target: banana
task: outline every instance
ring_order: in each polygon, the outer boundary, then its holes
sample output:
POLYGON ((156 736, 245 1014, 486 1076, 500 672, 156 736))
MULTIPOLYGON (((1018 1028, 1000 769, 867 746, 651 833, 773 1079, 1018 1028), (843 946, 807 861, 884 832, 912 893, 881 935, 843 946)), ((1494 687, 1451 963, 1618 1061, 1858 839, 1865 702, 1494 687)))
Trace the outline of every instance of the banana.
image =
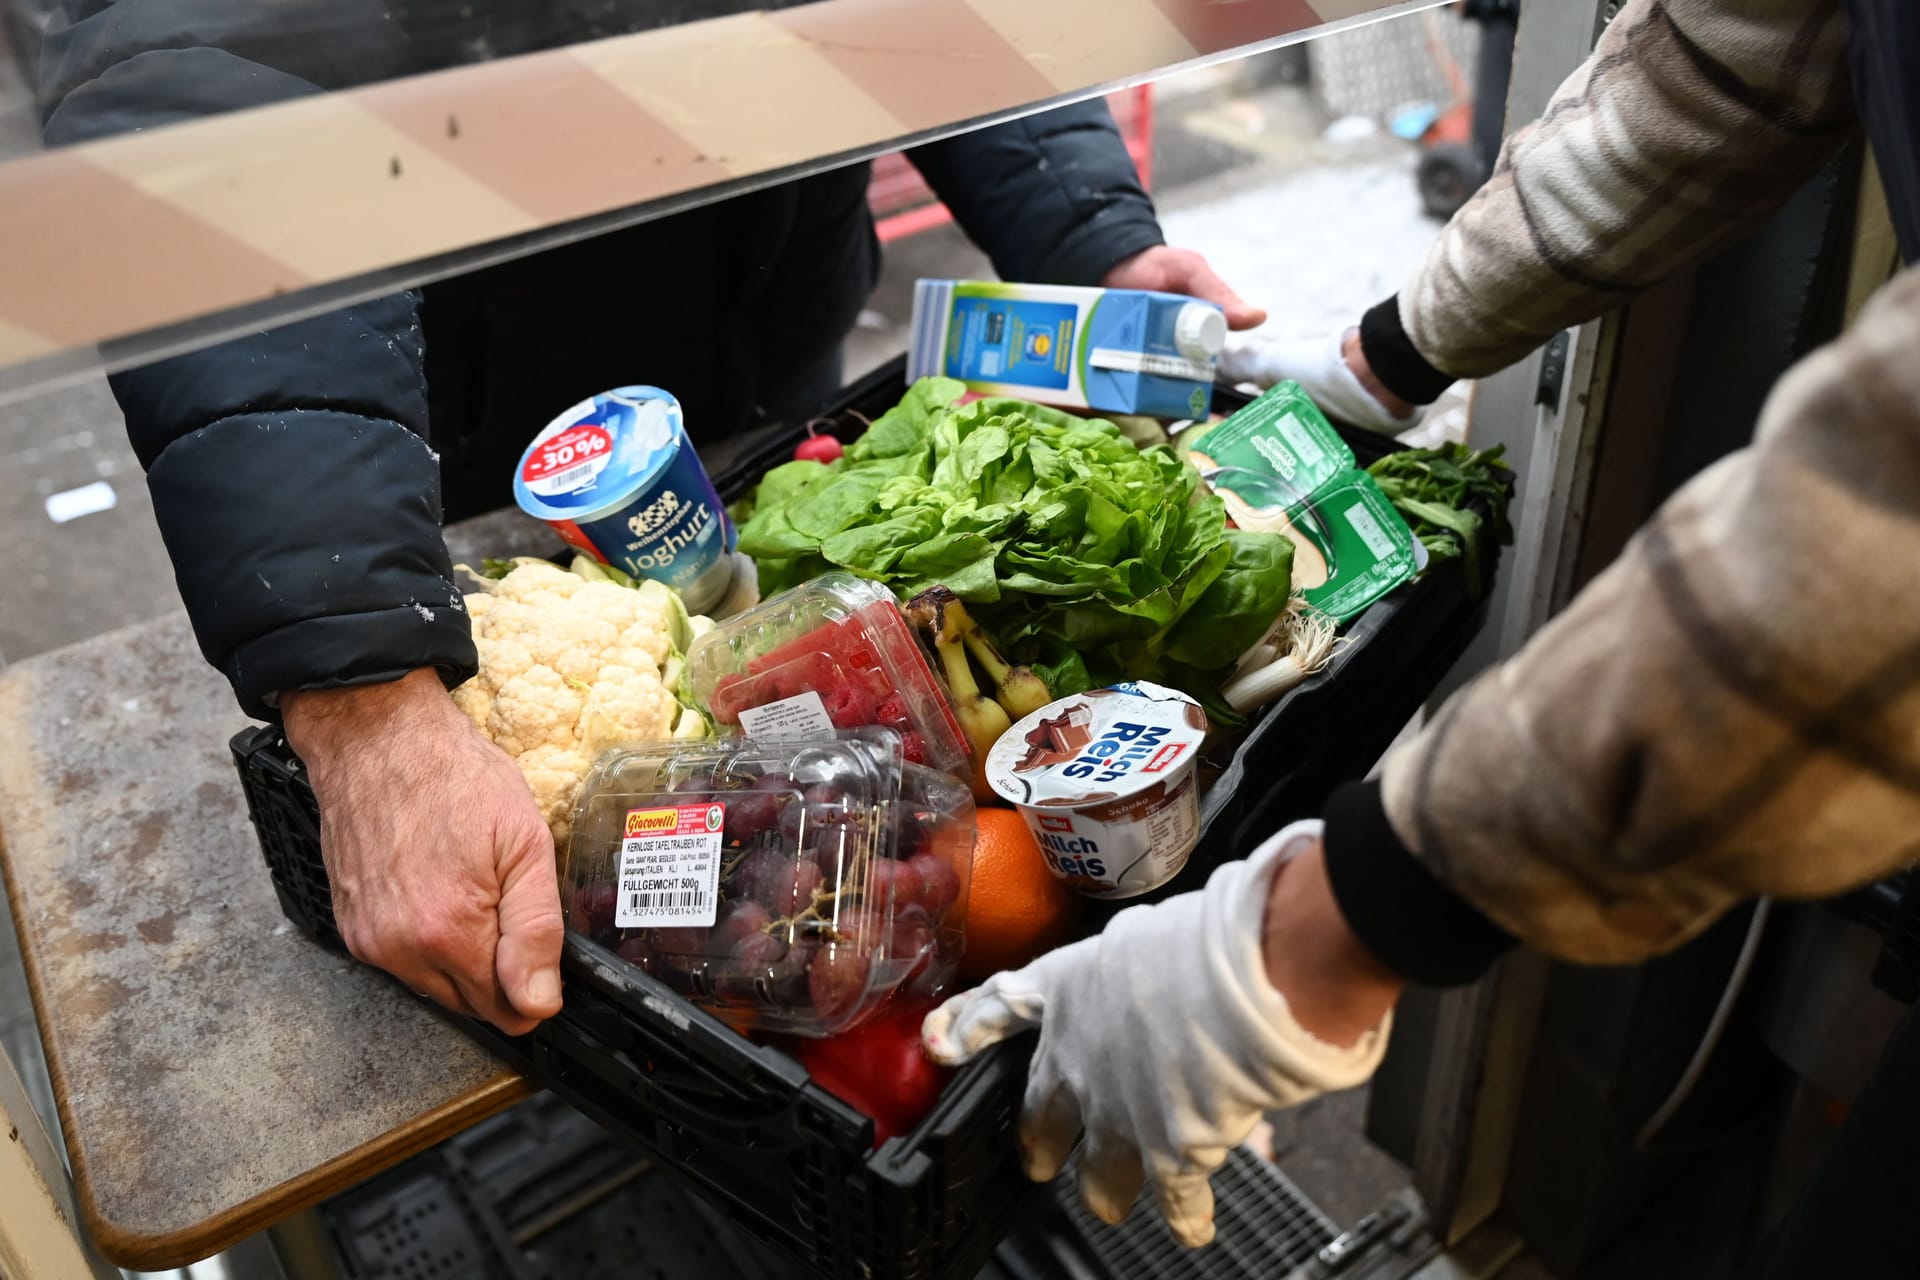
POLYGON ((923 634, 930 637, 945 678, 949 698, 974 756, 973 789, 977 799, 991 800, 995 796, 984 780, 984 764, 989 749, 1013 726, 1009 710, 982 692, 968 658, 968 630, 979 631, 965 612, 962 602, 947 587, 935 586, 914 597, 905 608, 906 615, 923 634))

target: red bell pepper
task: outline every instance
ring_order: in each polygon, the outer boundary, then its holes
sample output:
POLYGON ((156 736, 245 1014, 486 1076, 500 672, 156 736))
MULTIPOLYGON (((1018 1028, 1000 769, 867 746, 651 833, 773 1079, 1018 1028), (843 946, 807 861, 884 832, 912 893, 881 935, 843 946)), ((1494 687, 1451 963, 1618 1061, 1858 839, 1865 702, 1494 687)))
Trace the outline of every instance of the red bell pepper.
POLYGON ((921 1039, 921 1024, 935 1002, 918 1000, 895 1000, 850 1030, 831 1038, 803 1041, 792 1050, 815 1081, 874 1120, 876 1148, 890 1138, 909 1132, 931 1111, 952 1073, 932 1061, 925 1053, 921 1039))

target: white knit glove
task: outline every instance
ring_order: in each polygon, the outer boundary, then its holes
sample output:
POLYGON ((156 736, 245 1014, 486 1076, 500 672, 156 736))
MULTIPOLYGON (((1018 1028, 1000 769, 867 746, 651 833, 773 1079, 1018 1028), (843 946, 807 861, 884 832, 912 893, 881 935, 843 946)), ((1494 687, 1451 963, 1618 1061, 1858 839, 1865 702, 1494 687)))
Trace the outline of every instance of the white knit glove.
POLYGON ((1019 1124, 1029 1177, 1044 1181, 1057 1176, 1084 1127, 1087 1141, 1080 1160, 1080 1195, 1090 1211, 1109 1223, 1123 1219, 1148 1179, 1174 1236, 1191 1247, 1212 1241, 1214 1204, 1208 1179, 1269 1111, 1362 1083, 1384 1054, 1391 1015, 1348 1050, 1330 1046, 1303 1030, 1267 979, 1261 947, 1265 907, 1275 872, 1291 855, 1320 838, 1321 822, 1297 821, 1268 840, 1246 861, 1221 867, 1202 890, 1117 914, 1102 933, 1044 956, 1021 970, 1001 973, 934 1010, 924 1024, 924 1040, 935 1059, 955 1064, 1024 1029, 1041 1027, 1019 1124))
POLYGON ((1424 410, 1417 408, 1406 416, 1393 415, 1359 380, 1342 357, 1343 330, 1326 339, 1271 341, 1243 338, 1229 345, 1219 358, 1218 369, 1222 379, 1234 384, 1251 383, 1264 389, 1288 380, 1297 382, 1311 399, 1328 417, 1392 435, 1416 426, 1424 410))

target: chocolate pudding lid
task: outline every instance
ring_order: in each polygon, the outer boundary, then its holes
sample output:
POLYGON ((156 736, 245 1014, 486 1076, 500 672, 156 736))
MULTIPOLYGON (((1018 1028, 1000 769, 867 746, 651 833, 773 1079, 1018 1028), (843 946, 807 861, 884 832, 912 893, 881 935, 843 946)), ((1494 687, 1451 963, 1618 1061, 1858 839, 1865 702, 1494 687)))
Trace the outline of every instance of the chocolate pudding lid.
POLYGON ((1145 682, 1129 682, 1060 699, 1023 718, 998 740, 985 759, 985 777, 996 793, 1012 803, 1031 807, 1071 808, 1117 800, 1183 775, 1196 758, 1207 729, 1206 714, 1194 699, 1176 690, 1145 682))

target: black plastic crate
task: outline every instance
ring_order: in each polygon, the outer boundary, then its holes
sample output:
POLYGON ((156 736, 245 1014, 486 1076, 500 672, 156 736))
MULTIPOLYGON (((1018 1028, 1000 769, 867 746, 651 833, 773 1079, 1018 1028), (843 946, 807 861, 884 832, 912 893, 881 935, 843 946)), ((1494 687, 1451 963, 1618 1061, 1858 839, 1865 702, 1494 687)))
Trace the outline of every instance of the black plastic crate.
POLYGON ((343 1280, 751 1280, 783 1280, 790 1272, 782 1259, 754 1244, 683 1187, 664 1166, 551 1095, 540 1095, 327 1202, 320 1208, 343 1280))
MULTIPOLYGON (((821 1274, 885 1280, 960 1280, 975 1275, 1036 1190, 1020 1171, 1014 1132, 1032 1037, 1001 1046, 959 1070, 934 1111, 913 1131, 872 1149, 872 1122, 822 1088, 788 1054, 748 1040, 584 937, 569 933, 562 956, 564 1011, 526 1037, 508 1038, 483 1023, 461 1024, 573 1106, 673 1167, 745 1228, 821 1274)), ((1346 631, 1350 639, 1331 666, 1259 713, 1202 805, 1202 841, 1186 871, 1162 893, 1189 887, 1285 821, 1316 812, 1334 784, 1362 775, 1416 711, 1481 624, 1486 605, 1466 598, 1460 564, 1450 560, 1370 608, 1346 631)), ((340 948, 319 846, 317 809, 303 769, 276 728, 254 728, 231 742, 254 823, 284 911, 307 935, 340 948)), ((850 439, 904 394, 901 365, 898 361, 847 389, 839 407, 814 425, 850 439)), ((733 501, 772 465, 787 459, 805 429, 797 426, 763 441, 713 478, 723 499, 733 501)), ((1397 447, 1389 437, 1343 430, 1363 466, 1397 447)), ((1222 389, 1215 407, 1231 412, 1247 398, 1222 389)))
MULTIPOLYGON (((612 1132, 638 1143, 708 1194, 715 1204, 753 1233, 827 1276, 870 1276, 880 1280, 956 1280, 978 1271, 1033 1188, 1020 1171, 1012 1137, 1031 1039, 1004 1046, 959 1070, 933 1112, 912 1132, 872 1149, 872 1121, 813 1082, 798 1062, 776 1048, 755 1044, 581 935, 568 933, 563 954, 563 1011, 526 1037, 508 1037, 482 1022, 460 1024, 524 1072, 612 1132)), ((318 811, 303 768, 276 728, 254 728, 231 741, 252 816, 283 910, 303 933, 341 949, 317 837, 318 811)))

